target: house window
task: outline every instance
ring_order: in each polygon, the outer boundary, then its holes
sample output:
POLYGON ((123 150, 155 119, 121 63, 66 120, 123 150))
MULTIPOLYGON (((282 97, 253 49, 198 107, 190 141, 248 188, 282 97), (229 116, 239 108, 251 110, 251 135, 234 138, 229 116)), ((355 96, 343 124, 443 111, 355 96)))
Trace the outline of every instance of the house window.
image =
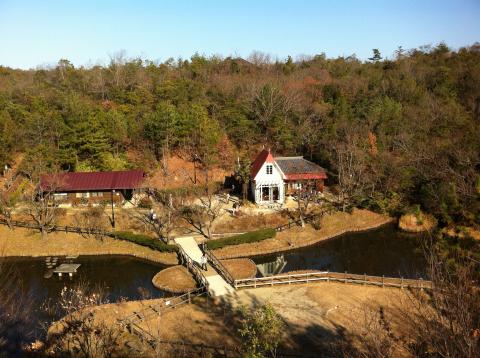
POLYGON ((268 174, 272 174, 273 172, 273 166, 271 165, 267 165, 266 168, 266 173, 268 174))
POLYGON ((101 197, 103 196, 103 192, 93 192, 91 193, 92 197, 101 197))

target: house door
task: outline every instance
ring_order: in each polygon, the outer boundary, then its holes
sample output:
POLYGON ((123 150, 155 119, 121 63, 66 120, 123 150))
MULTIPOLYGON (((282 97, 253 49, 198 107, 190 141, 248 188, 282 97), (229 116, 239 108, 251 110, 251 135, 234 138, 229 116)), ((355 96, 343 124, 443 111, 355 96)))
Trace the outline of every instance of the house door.
POLYGON ((270 187, 262 187, 261 191, 262 201, 270 201, 270 187))
POLYGON ((272 201, 278 201, 279 199, 279 190, 278 186, 273 186, 275 187, 271 187, 272 191, 272 201))

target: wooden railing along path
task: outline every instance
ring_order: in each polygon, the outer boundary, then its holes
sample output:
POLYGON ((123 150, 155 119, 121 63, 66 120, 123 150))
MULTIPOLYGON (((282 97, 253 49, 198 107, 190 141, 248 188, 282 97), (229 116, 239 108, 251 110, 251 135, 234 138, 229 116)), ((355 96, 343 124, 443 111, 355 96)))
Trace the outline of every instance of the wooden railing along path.
POLYGON ((212 265, 228 283, 233 286, 234 282, 234 278, 221 262, 213 253, 213 252, 209 250, 205 250, 205 254, 208 260, 209 261, 210 261, 212 265))
MULTIPOLYGON (((45 232, 61 232, 82 234, 95 235, 109 236, 113 236, 112 232, 95 228, 68 226, 50 225, 45 227, 45 232)), ((4 219, 0 219, 0 224, 2 225, 40 230, 41 228, 39 225, 32 221, 31 222, 12 220, 8 221, 4 219)))
POLYGON ((133 327, 132 330, 136 330, 135 325, 139 329, 138 324, 143 322, 153 317, 159 316, 166 311, 191 302, 194 297, 198 297, 204 295, 207 291, 205 287, 200 288, 196 289, 179 296, 175 296, 164 300, 160 303, 155 305, 149 305, 145 308, 137 312, 134 312, 130 315, 118 321, 118 323, 127 329, 131 329, 128 327, 133 327))
POLYGON ((180 263, 185 265, 190 272, 191 272, 195 279, 201 286, 206 288, 206 292, 208 293, 208 282, 205 277, 202 271, 197 265, 194 260, 193 261, 190 257, 180 245, 176 245, 178 248, 178 254, 180 259, 180 263))
POLYGON ((206 286, 189 292, 185 294, 167 299, 156 305, 151 305, 122 319, 116 321, 121 327, 137 337, 144 343, 149 344, 154 350, 160 345, 170 345, 176 347, 186 347, 190 350, 198 351, 202 353, 213 353, 217 356, 228 356, 229 350, 232 354, 235 349, 219 346, 214 346, 181 342, 162 340, 152 334, 140 326, 140 324, 154 317, 159 317, 167 311, 185 304, 190 304, 193 298, 201 296, 207 293, 206 286))
POLYGON ((233 286, 237 289, 242 288, 254 288, 266 286, 282 285, 286 284, 305 283, 320 281, 331 281, 347 283, 353 283, 367 285, 373 285, 383 287, 412 288, 419 289, 432 289, 433 285, 431 281, 420 279, 409 279, 378 276, 363 275, 347 273, 341 273, 325 271, 296 274, 277 275, 266 277, 234 280, 233 286))

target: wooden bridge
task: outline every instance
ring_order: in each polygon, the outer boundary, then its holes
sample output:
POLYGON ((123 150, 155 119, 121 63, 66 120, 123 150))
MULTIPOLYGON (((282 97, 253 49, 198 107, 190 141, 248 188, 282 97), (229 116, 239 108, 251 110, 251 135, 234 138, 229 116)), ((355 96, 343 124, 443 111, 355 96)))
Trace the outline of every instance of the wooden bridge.
MULTIPOLYGON (((193 237, 182 237, 174 239, 174 240, 179 249, 179 255, 183 264, 190 270, 198 282, 206 287, 208 293, 214 296, 220 296, 235 292, 232 286, 228 281, 233 282, 232 278, 225 268, 220 269, 218 273, 213 266, 207 263, 207 270, 202 270, 200 263, 203 253, 200 249, 197 243, 193 237)), ((215 261, 217 262, 211 261, 217 259, 212 255, 210 255, 210 262, 219 267, 222 266, 218 260, 215 261)))

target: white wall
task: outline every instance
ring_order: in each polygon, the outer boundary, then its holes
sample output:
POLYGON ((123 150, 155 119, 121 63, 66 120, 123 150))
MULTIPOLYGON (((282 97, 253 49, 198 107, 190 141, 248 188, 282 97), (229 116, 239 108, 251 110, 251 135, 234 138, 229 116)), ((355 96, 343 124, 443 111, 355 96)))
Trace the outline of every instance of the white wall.
POLYGON ((279 169, 275 163, 266 163, 268 162, 264 163, 254 179, 257 183, 262 183, 260 184, 267 183, 283 183, 283 181, 281 173, 279 169), (273 169, 272 174, 267 174, 266 169, 267 164, 268 165, 272 165, 273 169))
POLYGON ((255 187, 252 187, 252 190, 256 203, 261 203, 261 193, 260 189, 261 185, 267 185, 274 184, 278 185, 279 191, 279 198, 278 202, 283 203, 284 201, 284 183, 281 172, 275 163, 269 163, 265 162, 255 177, 255 187), (268 174, 266 169, 267 165, 272 165, 272 174, 268 174))

